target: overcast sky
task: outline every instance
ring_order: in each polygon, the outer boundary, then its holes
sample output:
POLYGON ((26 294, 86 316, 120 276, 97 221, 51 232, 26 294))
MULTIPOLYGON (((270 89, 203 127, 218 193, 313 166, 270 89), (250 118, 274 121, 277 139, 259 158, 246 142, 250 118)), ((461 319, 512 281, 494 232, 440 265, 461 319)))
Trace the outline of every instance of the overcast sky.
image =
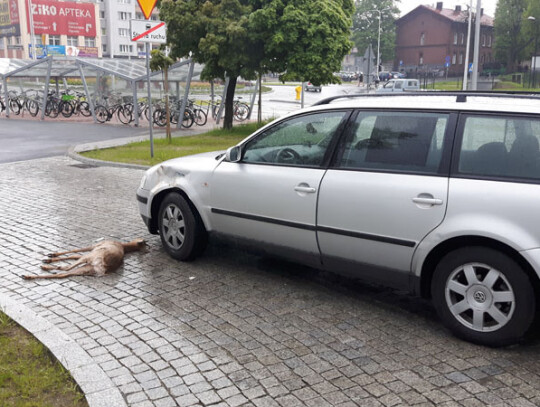
MULTIPOLYGON (((433 1, 417 0, 402 0, 396 4, 400 10, 402 16, 406 14, 415 8, 420 5, 425 5, 436 6, 437 0, 433 1)), ((482 8, 484 9, 484 13, 492 17, 494 17, 497 0, 482 0, 482 8)), ((447 8, 454 9, 456 5, 461 5, 463 10, 467 9, 465 6, 470 4, 470 0, 442 0, 443 4, 443 8, 447 8)), ((477 0, 473 0, 473 8, 476 9, 477 0)))

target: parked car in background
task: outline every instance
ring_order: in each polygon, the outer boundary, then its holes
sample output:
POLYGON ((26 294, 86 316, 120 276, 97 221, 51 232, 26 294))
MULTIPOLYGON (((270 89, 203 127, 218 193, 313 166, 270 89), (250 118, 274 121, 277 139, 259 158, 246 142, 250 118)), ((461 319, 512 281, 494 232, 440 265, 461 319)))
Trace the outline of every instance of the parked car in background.
POLYGON ((392 78, 397 79, 401 79, 406 78, 406 74, 401 72, 393 71, 391 74, 392 78))
POLYGON ((379 93, 399 92, 408 91, 416 91, 420 90, 419 80, 415 79, 391 79, 382 86, 378 88, 376 92, 379 93))
POLYGON ((385 82, 391 79, 392 79, 391 73, 387 71, 380 71, 379 73, 379 77, 380 81, 385 82))
POLYGON ((307 82, 305 86, 305 91, 309 91, 320 92, 322 91, 322 87, 319 85, 314 85, 310 82, 307 82))
POLYGON ((442 322, 457 336, 483 345, 500 346, 519 342, 533 326, 540 297, 540 97, 476 93, 420 92, 383 95, 344 95, 322 100, 320 105, 301 110, 270 123, 225 152, 207 153, 165 161, 147 170, 136 193, 140 212, 150 232, 161 236, 162 245, 171 257, 184 261, 192 260, 203 253, 209 236, 220 236, 308 265, 401 288, 431 299, 442 322))

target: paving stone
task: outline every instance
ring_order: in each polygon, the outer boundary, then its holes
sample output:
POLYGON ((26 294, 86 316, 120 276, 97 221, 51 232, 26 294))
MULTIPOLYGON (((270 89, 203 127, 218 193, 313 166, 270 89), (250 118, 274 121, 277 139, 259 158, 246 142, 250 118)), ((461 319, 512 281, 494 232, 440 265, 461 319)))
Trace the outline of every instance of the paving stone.
POLYGON ((92 406, 168 407, 210 404, 216 406, 408 406, 540 406, 540 357, 537 342, 499 349, 484 348, 457 340, 444 330, 428 302, 394 291, 368 285, 275 260, 261 257, 212 241, 203 257, 192 263, 179 263, 166 255, 157 236, 149 235, 140 219, 134 194, 142 175, 142 170, 106 167, 77 168, 69 157, 58 157, 1 165, 0 211, 4 225, 0 241, 0 272, 3 278, 0 299, 10 298, 47 322, 28 327, 37 337, 52 341, 57 351, 82 385, 92 406), (24 273, 39 273, 42 253, 90 244, 102 238, 128 240, 141 236, 149 243, 147 252, 128 254, 120 270, 104 277, 77 277, 68 280, 24 281, 18 276, 24 273), (103 380, 94 380, 94 369, 84 369, 85 356, 103 373, 103 380), (78 346, 83 352, 69 352, 59 338, 78 346), (109 406, 101 400, 112 388, 117 392, 109 406), (48 334, 48 325, 56 327, 63 335, 48 334), (20 214, 40 213, 31 219, 20 214))

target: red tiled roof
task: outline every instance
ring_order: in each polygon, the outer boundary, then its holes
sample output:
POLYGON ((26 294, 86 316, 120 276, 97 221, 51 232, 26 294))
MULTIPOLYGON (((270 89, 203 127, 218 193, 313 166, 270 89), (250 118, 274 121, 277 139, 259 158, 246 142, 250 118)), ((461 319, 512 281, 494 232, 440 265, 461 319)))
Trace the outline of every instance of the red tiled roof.
MULTIPOLYGON (((452 21, 466 23, 468 22, 468 14, 466 10, 464 11, 457 12, 453 9, 445 9, 439 10, 431 6, 427 5, 421 5, 402 17, 403 18, 416 11, 422 8, 427 10, 438 14, 452 21)), ((481 18, 481 24, 485 26, 493 26, 494 21, 493 17, 484 14, 481 18)))

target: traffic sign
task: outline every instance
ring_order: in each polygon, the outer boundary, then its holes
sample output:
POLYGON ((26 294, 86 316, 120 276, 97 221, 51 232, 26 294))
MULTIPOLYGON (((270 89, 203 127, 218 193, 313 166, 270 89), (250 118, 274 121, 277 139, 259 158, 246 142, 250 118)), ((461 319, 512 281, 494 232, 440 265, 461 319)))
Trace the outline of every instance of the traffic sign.
POLYGON ((140 7, 146 19, 149 19, 152 12, 157 2, 157 0, 137 0, 140 7))
POLYGON ((445 58, 445 62, 448 63, 450 62, 451 57, 450 56, 446 56, 445 58))
POLYGON ((138 20, 131 20, 131 41, 146 43, 166 43, 166 27, 165 22, 160 21, 138 20))

